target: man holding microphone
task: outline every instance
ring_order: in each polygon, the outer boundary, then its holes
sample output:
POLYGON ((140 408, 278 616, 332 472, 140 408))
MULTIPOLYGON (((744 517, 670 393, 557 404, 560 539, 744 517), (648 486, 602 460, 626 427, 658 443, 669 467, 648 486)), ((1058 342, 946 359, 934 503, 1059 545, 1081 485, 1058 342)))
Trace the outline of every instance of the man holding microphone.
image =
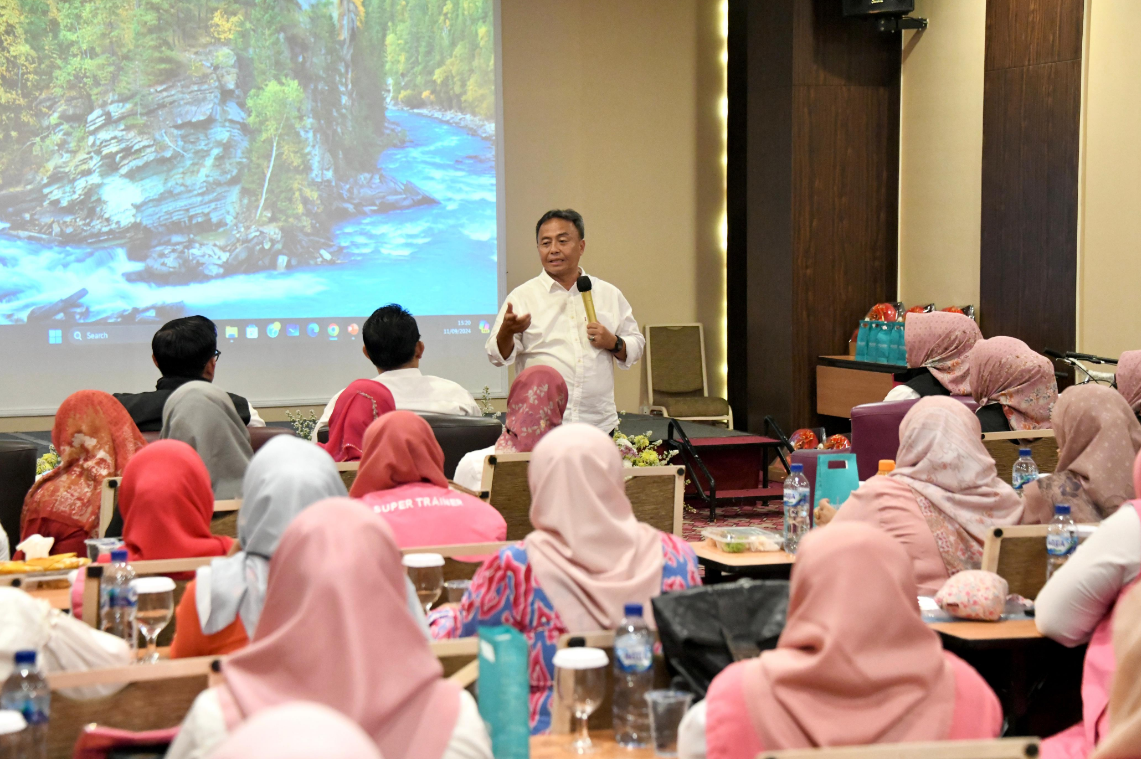
POLYGON ((517 373, 531 365, 548 365, 559 371, 568 385, 569 399, 563 422, 586 422, 609 434, 617 427, 618 419, 614 398, 614 364, 627 370, 641 358, 645 343, 629 304, 618 288, 596 277, 587 276, 578 266, 585 249, 583 217, 572 209, 547 211, 536 225, 537 247, 544 272, 512 290, 501 309, 485 346, 490 361, 498 367, 514 361, 517 373))

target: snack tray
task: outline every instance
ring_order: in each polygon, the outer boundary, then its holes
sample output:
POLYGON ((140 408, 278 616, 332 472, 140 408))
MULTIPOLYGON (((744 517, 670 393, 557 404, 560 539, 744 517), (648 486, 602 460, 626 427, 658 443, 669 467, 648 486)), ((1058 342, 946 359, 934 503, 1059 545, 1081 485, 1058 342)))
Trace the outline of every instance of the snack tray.
POLYGON ((720 550, 727 553, 760 552, 769 552, 782 550, 783 538, 781 534, 755 527, 745 526, 743 527, 715 527, 703 529, 701 534, 708 541, 712 543, 720 550))

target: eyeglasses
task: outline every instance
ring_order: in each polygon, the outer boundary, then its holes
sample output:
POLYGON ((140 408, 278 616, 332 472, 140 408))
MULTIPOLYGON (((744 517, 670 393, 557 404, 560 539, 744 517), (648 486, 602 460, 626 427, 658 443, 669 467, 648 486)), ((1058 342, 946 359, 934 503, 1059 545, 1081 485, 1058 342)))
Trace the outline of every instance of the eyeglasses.
POLYGON ((221 351, 216 349, 214 352, 214 357, 215 359, 219 359, 221 355, 221 351))

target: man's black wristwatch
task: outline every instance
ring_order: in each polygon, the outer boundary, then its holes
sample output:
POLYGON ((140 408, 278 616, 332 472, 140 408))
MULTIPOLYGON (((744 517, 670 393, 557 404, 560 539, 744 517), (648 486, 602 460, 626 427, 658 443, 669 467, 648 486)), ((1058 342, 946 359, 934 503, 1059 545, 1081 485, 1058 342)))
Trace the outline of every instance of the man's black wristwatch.
POLYGON ((616 342, 614 347, 610 351, 611 353, 616 355, 622 351, 625 346, 625 342, 621 336, 616 336, 616 342))

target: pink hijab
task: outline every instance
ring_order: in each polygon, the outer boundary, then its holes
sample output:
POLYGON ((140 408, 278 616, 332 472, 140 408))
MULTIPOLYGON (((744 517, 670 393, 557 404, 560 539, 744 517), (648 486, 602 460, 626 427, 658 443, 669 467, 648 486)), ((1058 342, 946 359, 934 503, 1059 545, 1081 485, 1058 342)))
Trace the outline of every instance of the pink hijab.
POLYGON ((955 703, 955 680, 952 664, 944 654, 937 634, 922 621, 916 600, 917 592, 910 561, 903 549, 884 532, 863 523, 837 523, 810 533, 801 544, 792 581, 787 622, 776 648, 747 663, 743 674, 745 702, 753 725, 766 750, 942 740, 950 734, 955 703))
POLYGON ((271 757, 275 759, 309 759, 320 756, 324 759, 381 759, 381 755, 371 738, 351 720, 327 706, 310 702, 298 701, 264 710, 243 724, 211 755, 211 759, 254 759, 260 757, 271 757))
POLYGON ((329 439, 322 447, 338 462, 359 461, 362 455, 364 434, 370 424, 381 416, 396 409, 391 391, 384 385, 374 380, 363 379, 354 381, 339 396, 329 421, 329 439))
POLYGON ((1141 412, 1141 350, 1123 352, 1119 358, 1115 378, 1118 391, 1122 394, 1134 412, 1141 412))
POLYGON ((225 710, 228 695, 246 720, 269 708, 300 699, 313 700, 337 710, 361 726, 386 756, 408 759, 439 759, 447 748, 458 717, 460 687, 444 679, 442 668, 408 609, 401 554, 385 521, 352 499, 336 498, 319 502, 300 513, 287 528, 271 561, 264 608, 251 645, 224 660, 225 687, 220 695, 225 710))
POLYGON ((400 410, 386 415, 369 425, 363 439, 363 453, 357 477, 350 488, 350 496, 354 498, 412 483, 427 482, 442 488, 448 488, 448 482, 444 473, 444 455, 431 427, 422 417, 410 411, 400 410))
POLYGON ((517 376, 511 386, 508 398, 505 430, 494 445, 497 452, 530 452, 541 438, 552 429, 560 425, 568 402, 568 391, 565 381, 557 370, 547 366, 537 365, 526 369, 517 376))
POLYGON ((983 337, 976 323, 966 315, 946 312, 910 313, 906 318, 905 339, 907 354, 907 365, 912 368, 925 367, 953 395, 970 396, 970 366, 968 355, 973 346, 983 337))
POLYGON ((1061 394, 1052 414, 1052 422, 1059 450, 1058 463, 1054 473, 1044 476, 1025 490, 1028 511, 1033 513, 1037 522, 1046 523, 1052 518, 1054 504, 1069 504, 1075 522, 1098 522, 1114 513, 1122 503, 1136 496, 1131 473, 1134 460, 1141 449, 1141 425, 1123 397, 1111 388, 1095 384, 1071 386, 1061 394))
POLYGON ((543 438, 533 451, 528 476, 532 499, 529 517, 535 530, 524 539, 529 561, 542 587, 569 630, 576 632, 613 629, 621 617, 625 603, 642 603, 646 620, 653 625, 650 599, 661 592, 663 557, 661 536, 657 530, 636 520, 625 492, 622 458, 612 439, 594 427, 579 422, 558 427, 543 438))
POLYGON ((1047 358, 1031 350, 1023 341, 1010 337, 995 337, 978 341, 969 354, 969 382, 973 398, 981 406, 997 402, 1003 406, 1003 411, 1012 430, 1049 429, 1051 412, 1059 394, 1052 364, 1047 358))

